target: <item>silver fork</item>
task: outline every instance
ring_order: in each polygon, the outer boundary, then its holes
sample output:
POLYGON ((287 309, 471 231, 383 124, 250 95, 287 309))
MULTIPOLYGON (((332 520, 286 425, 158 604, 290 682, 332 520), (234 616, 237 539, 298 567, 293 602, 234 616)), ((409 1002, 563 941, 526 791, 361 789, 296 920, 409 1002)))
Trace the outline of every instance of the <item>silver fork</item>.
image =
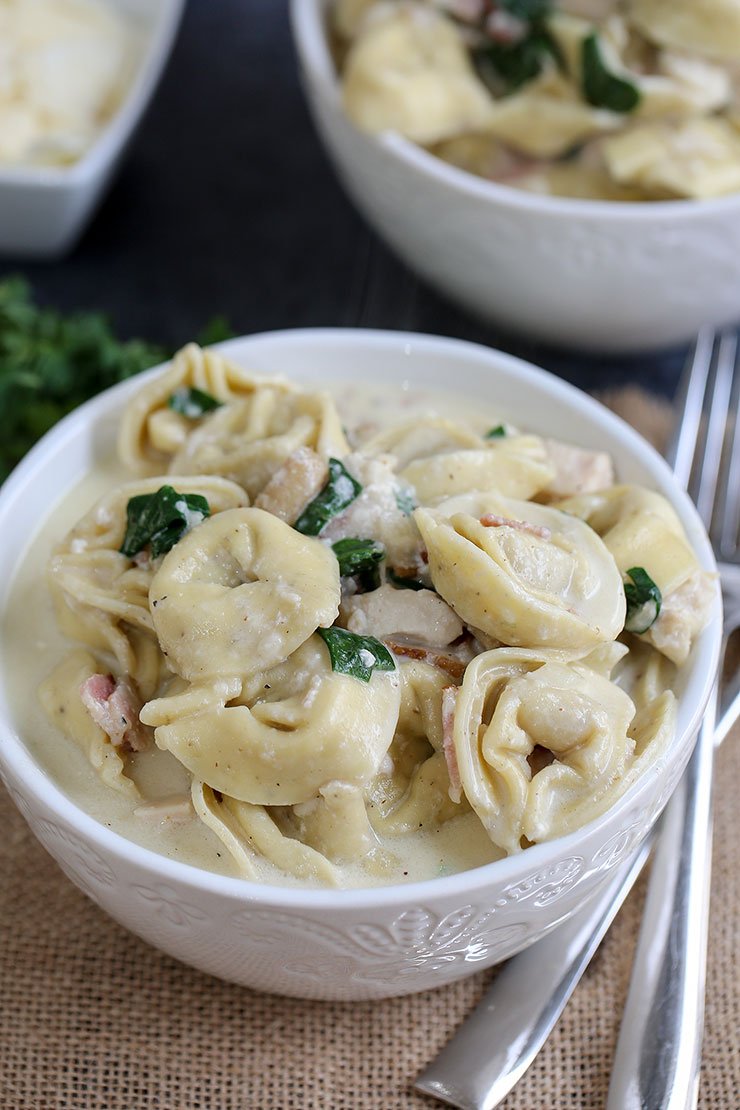
MULTIPOLYGON (((711 840, 711 769, 713 744, 721 742, 740 713, 739 681, 737 677, 723 688, 715 727, 715 705, 709 707, 690 766, 662 821, 659 852, 653 870, 645 918, 613 1073, 609 1110, 677 1109, 695 1105, 702 1026, 709 860, 711 840)), ((514 1087, 541 1049, 649 855, 650 837, 601 895, 552 934, 507 963, 474 1012, 417 1081, 416 1088, 464 1110, 492 1110, 514 1087)), ((736 337, 728 333, 716 341, 711 333, 701 333, 687 366, 679 396, 677 431, 669 457, 680 482, 689 488, 709 529, 719 559, 725 605, 725 640, 740 623, 740 428, 737 421, 740 386, 736 337)))

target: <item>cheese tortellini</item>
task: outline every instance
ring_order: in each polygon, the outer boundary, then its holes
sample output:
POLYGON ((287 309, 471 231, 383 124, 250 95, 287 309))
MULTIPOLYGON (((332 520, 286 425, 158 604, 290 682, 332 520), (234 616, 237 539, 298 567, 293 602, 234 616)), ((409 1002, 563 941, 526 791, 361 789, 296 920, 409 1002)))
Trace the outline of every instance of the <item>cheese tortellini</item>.
POLYGON ((321 625, 331 625, 339 612, 340 583, 337 559, 318 540, 301 535, 274 515, 254 507, 219 513, 192 531, 167 554, 151 583, 149 594, 152 619, 160 644, 175 672, 190 680, 235 674, 249 675, 284 660, 321 625))
MULTIPOLYGON (((569 658, 563 653, 502 648, 479 655, 467 668, 455 717, 454 743, 463 790, 494 841, 508 852, 516 852, 528 842, 537 842, 572 831, 599 814, 622 793, 632 778, 628 773, 635 755, 635 705, 626 692, 588 666, 588 659, 569 658)), ((669 691, 650 704, 651 718, 640 734, 641 755, 648 746, 656 759, 670 738, 674 714, 674 697, 669 691)))
POLYGON ((122 482, 87 512, 51 555, 49 581, 60 627, 78 646, 56 665, 39 691, 53 728, 72 739, 120 806, 132 805, 126 834, 156 820, 183 824, 183 845, 201 844, 207 863, 257 881, 331 885, 381 884, 475 867, 569 832, 600 815, 661 757, 674 735, 677 675, 716 603, 716 583, 700 566, 672 506, 655 491, 615 483, 614 465, 607 454, 532 434, 485 412, 461 421, 417 403, 402 423, 368 421, 376 406, 350 416, 325 393, 251 375, 222 356, 190 346, 132 396, 124 418, 119 448, 124 472, 158 471, 122 482))
POLYGON ((620 571, 598 535, 575 517, 548 506, 473 493, 444 501, 434 509, 417 509, 415 517, 428 551, 430 575, 436 589, 467 623, 502 643, 520 646, 557 646, 586 649, 615 638, 624 626, 625 602, 620 571))
POLYGON ((737 127, 737 71, 740 60, 740 3, 736 0, 631 0, 625 3, 583 3, 573 0, 517 8, 447 0, 333 0, 333 20, 345 108, 352 122, 367 132, 395 131, 466 171, 528 191, 579 198, 630 201, 715 197, 740 190, 740 138, 737 127))

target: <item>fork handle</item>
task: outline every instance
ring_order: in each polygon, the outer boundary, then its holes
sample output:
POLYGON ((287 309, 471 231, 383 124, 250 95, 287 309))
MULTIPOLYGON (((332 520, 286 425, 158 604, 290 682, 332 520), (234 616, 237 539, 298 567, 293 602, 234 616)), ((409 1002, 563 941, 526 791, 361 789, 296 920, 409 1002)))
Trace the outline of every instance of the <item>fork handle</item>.
POLYGON ((712 774, 716 695, 711 700, 694 751, 681 784, 669 804, 655 854, 632 973, 631 983, 620 1030, 606 1110, 689 1110, 697 1105, 704 1012, 704 989, 707 943, 712 833, 712 774))
POLYGON ((541 1049, 591 959, 643 867, 650 852, 653 838, 652 831, 629 860, 621 865, 593 900, 544 938, 504 964, 479 1005, 415 1083, 414 1088, 462 1110, 493 1110, 512 1089, 541 1049))

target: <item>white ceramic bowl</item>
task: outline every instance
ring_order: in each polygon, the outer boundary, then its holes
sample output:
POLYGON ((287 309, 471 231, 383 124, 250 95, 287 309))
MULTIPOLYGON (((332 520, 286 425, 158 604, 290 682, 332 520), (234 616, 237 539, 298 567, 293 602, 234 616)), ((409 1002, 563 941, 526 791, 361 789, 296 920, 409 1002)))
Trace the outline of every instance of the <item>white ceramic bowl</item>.
POLYGON ((656 348, 688 341, 702 325, 720 325, 740 320, 740 194, 716 200, 626 204, 543 197, 483 180, 449 165, 396 134, 368 135, 357 130, 344 114, 337 77, 325 35, 327 0, 291 0, 293 31, 306 93, 315 121, 345 187, 367 219, 404 260, 428 282, 476 314, 529 337, 579 349, 622 352, 656 348))
MULTIPOLYGON (((121 838, 76 807, 38 767, 14 727, 2 677, 11 643, 0 646, 0 770, 16 803, 39 839, 73 881, 119 922, 164 951, 200 969, 248 986, 287 995, 343 999, 378 998, 436 987, 496 963, 543 936, 591 897, 639 842, 660 813, 687 762, 716 667, 720 636, 720 609, 701 637, 681 678, 677 735, 665 758, 603 816, 576 833, 481 868, 410 885, 347 891, 279 888, 221 876, 164 858, 121 838)), ((450 388, 499 406, 514 423, 614 453, 622 479, 656 487, 672 501, 705 568, 715 569, 711 550, 695 511, 660 457, 633 431, 590 398, 557 379, 511 357, 466 343, 401 333, 317 330, 266 334, 231 341, 220 348, 236 361, 262 372, 282 372, 300 381, 346 382, 351 379, 450 388)), ((70 415, 31 452, 0 490, 0 614, 24 548, 50 506, 110 450, 115 420, 140 382, 133 380, 108 391, 70 415)))
POLYGON ((155 90, 170 52, 186 0, 113 0, 113 5, 131 20, 139 37, 141 54, 133 81, 121 105, 95 142, 80 160, 66 167, 12 167, 0 165, 0 253, 31 257, 52 257, 61 255, 72 247, 95 211, 155 90))

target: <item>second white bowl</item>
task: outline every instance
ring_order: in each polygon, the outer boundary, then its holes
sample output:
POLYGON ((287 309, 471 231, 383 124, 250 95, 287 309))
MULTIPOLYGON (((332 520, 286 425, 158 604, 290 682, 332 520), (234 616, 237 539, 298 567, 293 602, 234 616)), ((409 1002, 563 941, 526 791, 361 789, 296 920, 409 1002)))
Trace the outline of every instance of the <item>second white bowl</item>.
POLYGON ((625 204, 537 196, 478 178, 447 164, 396 134, 369 135, 357 130, 344 113, 338 79, 326 37, 327 0, 291 0, 292 26, 306 93, 317 126, 345 186, 361 211, 394 249, 425 280, 479 316, 534 339, 578 349, 623 352, 644 350, 687 342, 702 325, 720 326, 740 320, 740 194, 714 200, 625 204))

